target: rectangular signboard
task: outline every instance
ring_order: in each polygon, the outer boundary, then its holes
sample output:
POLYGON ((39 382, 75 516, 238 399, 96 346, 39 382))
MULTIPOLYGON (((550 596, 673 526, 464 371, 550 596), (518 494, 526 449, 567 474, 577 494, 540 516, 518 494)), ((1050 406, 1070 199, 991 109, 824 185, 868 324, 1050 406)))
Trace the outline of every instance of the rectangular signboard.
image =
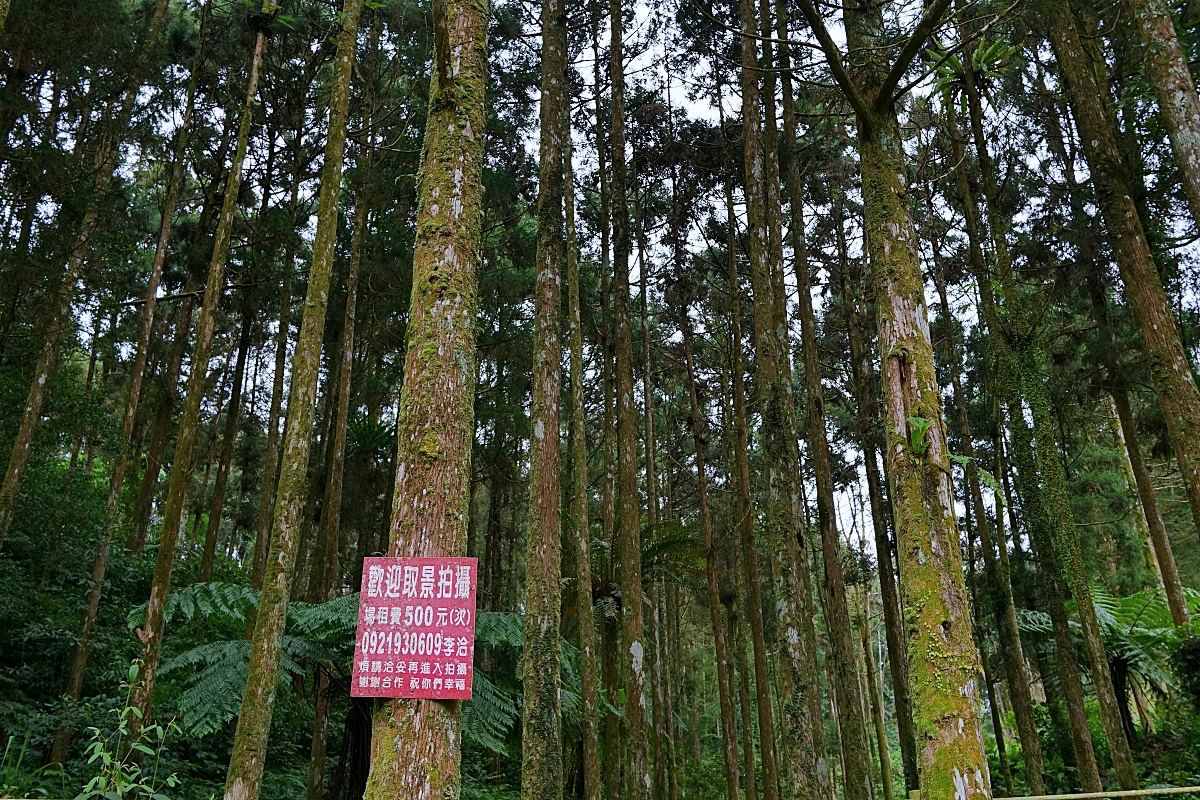
POLYGON ((445 699, 470 699, 472 687, 477 578, 477 560, 473 558, 399 558, 377 557, 364 559, 359 612, 350 696, 369 697, 445 699))

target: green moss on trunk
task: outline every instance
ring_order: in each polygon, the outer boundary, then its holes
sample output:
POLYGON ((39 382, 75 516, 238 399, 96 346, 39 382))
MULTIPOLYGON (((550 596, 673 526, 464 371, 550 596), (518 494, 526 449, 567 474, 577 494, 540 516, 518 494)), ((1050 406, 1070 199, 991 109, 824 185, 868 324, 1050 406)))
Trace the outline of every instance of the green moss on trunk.
MULTIPOLYGON (((476 366, 475 337, 479 251, 481 245, 484 94, 487 77, 487 0, 447 0, 445 20, 452 63, 433 71, 429 111, 423 151, 404 380, 398 410, 396 468, 389 553, 394 556, 460 556, 465 554, 470 488, 470 470, 476 366), (441 85, 439 72, 451 76, 452 85, 441 85)), ((373 724, 370 771, 364 796, 369 800, 441 800, 461 795, 461 703, 456 701, 390 700, 378 705, 373 724)))

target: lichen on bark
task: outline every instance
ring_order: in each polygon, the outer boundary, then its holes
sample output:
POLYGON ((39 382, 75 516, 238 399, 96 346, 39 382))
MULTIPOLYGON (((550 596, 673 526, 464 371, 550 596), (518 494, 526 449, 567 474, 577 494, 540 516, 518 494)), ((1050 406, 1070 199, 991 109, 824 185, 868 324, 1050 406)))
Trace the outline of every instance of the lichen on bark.
MULTIPOLYGON (((423 150, 404 381, 397 414, 397 452, 389 553, 394 556, 463 556, 466 549, 475 376, 475 337, 478 265, 481 245, 484 94, 487 77, 487 0, 447 0, 444 19, 451 60, 432 72, 429 111, 423 150), (442 73, 452 80, 448 86, 441 82, 442 73)), ((370 768, 365 794, 367 800, 458 798, 461 793, 461 701, 393 699, 380 703, 374 716, 370 768)))

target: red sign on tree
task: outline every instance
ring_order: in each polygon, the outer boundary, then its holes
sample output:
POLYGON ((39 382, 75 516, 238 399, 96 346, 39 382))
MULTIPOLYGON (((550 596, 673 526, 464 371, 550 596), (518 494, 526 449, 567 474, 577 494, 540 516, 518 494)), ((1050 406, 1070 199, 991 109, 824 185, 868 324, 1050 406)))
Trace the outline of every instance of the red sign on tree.
POLYGON ((472 686, 477 577, 477 560, 473 558, 394 558, 378 557, 364 559, 357 634, 350 696, 399 698, 470 699, 472 686))

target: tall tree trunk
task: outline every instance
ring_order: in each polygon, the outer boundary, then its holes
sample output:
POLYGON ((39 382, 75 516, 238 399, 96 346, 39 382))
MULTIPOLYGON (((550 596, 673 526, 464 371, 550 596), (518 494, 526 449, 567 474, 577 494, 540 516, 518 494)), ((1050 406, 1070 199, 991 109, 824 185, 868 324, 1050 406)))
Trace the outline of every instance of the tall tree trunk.
POLYGON ((133 700, 140 713, 133 727, 138 728, 150 712, 156 675, 162 650, 166 606, 177 544, 186 501, 202 397, 204 393, 217 313, 241 182, 242 168, 248 146, 260 68, 267 38, 266 31, 260 30, 255 38, 243 105, 241 110, 235 152, 229 170, 205 286, 195 342, 190 360, 191 368, 178 430, 164 514, 164 520, 142 635, 142 666, 133 700))
POLYGON ((1186 53, 1177 35, 1169 5, 1163 0, 1128 0, 1142 45, 1141 52, 1146 74, 1155 93, 1180 174, 1194 224, 1200 225, 1200 100, 1186 53))
POLYGON ((1116 346, 1108 313, 1107 298, 1103 283, 1092 273, 1088 277, 1090 298, 1101 334, 1112 400, 1119 423, 1118 432, 1125 450, 1128 468, 1132 474, 1138 497, 1142 516, 1147 530, 1174 624, 1181 627, 1190 623, 1190 617, 1185 594, 1171 544, 1159 509, 1151 475, 1143 457, 1135 418, 1131 407, 1124 373, 1116 357, 1116 346))
MULTIPOLYGON (((306 486, 322 346, 337 227, 352 72, 357 46, 357 28, 364 0, 344 0, 335 57, 326 145, 318 198, 318 218, 303 316, 292 362, 287 420, 267 565, 258 606, 245 690, 235 733, 225 787, 225 800, 255 800, 259 795, 271 722, 294 566, 299 523, 306 486)), ((332 536, 334 564, 336 570, 336 536, 332 536)), ((337 510, 325 510, 336 517, 337 510)))
MULTIPOLYGON (((935 269, 935 281, 950 340, 949 354, 956 422, 965 457, 969 459, 965 468, 970 500, 980 534, 988 596, 1000 641, 1000 649, 1018 728, 1027 780, 1034 794, 1045 793, 1042 751, 1032 704, 1022 642, 1019 634, 1005 544, 1001 536, 995 542, 983 499, 964 392, 961 385, 961 361, 958 353, 956 321, 949 305, 943 273, 939 264, 935 269), (998 564, 996 557, 997 545, 1004 555, 998 564)), ((1004 252, 996 258, 1007 258, 1007 225, 1000 208, 994 169, 986 141, 982 136, 981 106, 975 93, 972 73, 968 73, 968 105, 983 182, 994 246, 1004 252)), ((980 222, 974 197, 961 154, 960 138, 954 135, 955 114, 950 110, 952 148, 958 168, 958 191, 963 205, 968 237, 970 267, 978 281, 986 275, 980 222)), ((935 241, 935 259, 940 261, 940 249, 935 241)), ((992 308, 990 294, 984 302, 986 308, 992 308)), ((998 328, 993 327, 993 336, 1003 335, 998 328)), ((988 319, 989 325, 995 326, 1000 320, 988 319)), ((927 188, 926 202, 929 206, 932 202, 927 188)), ((1003 513, 997 505, 997 515, 1003 513)))
POLYGON ((198 579, 201 583, 211 580, 217 545, 217 541, 236 439, 238 434, 238 425, 248 352, 250 348, 252 328, 254 319, 247 299, 243 297, 243 310, 238 348, 232 382, 230 399, 227 405, 222 443, 213 492, 210 502, 201 562, 198 579))
MULTIPOLYGON (((855 5, 843 11, 852 60, 862 60, 844 89, 855 104, 864 210, 864 234, 874 282, 885 403, 883 418, 906 628, 906 643, 915 732, 920 750, 920 790, 926 798, 991 796, 991 786, 979 715, 979 657, 973 642, 952 491, 949 456, 912 215, 907 202, 907 172, 889 77, 900 65, 888 63, 880 5, 855 5)), ((937 20, 936 7, 929 7, 909 41, 921 45, 920 26, 937 20)), ((808 3, 803 8, 812 25, 820 24, 808 3)))
POLYGON ((1151 254, 1128 171, 1115 136, 1117 128, 1112 105, 1081 42, 1065 0, 1050 4, 1050 36, 1091 176, 1097 201, 1108 232, 1134 319, 1139 329, 1154 385, 1188 495, 1194 520, 1200 528, 1200 397, 1172 310, 1151 254))
MULTIPOLYGON (((337 596, 341 575, 338 556, 345 456, 351 401, 351 384, 354 354, 358 282, 363 241, 368 213, 365 190, 361 183, 355 189, 355 205, 346 282, 346 296, 342 327, 338 341, 337 360, 338 374, 336 391, 338 402, 335 418, 330 465, 321 521, 324 550, 319 570, 314 568, 314 575, 319 574, 318 588, 311 600, 316 603, 331 600, 337 596)), ((332 662, 326 662, 318 667, 316 694, 317 701, 309 767, 307 800, 322 800, 330 706, 332 662)))
MULTIPOLYGON (((614 360, 614 332, 611 302, 613 281, 609 277, 611 242, 611 203, 606 156, 609 152, 604 122, 603 104, 600 89, 603 70, 599 39, 603 6, 597 3, 593 23, 593 37, 596 134, 600 191, 600 276, 605 297, 603 339, 603 449, 602 528, 606 549, 603 581, 607 598, 615 603, 619 598, 616 571, 616 475, 617 465, 615 365, 614 360)), ((604 780, 607 798, 620 798, 622 781, 622 735, 620 718, 615 711, 620 705, 620 685, 618 607, 614 605, 612 612, 605 614, 602 632, 602 677, 607 701, 614 711, 605 714, 605 745, 604 780)))
MULTIPOLYGON (((692 343, 692 330, 688 316, 690 303, 685 302, 680 319, 687 374, 691 425, 697 481, 697 493, 703 534, 707 596, 713 630, 720 711, 720 724, 728 800, 738 800, 739 777, 737 747, 738 742, 734 711, 728 645, 725 637, 726 625, 723 618, 717 568, 717 555, 709 506, 705 454, 706 417, 700 405, 696 382, 692 343)), ((677 275, 680 282, 685 280, 682 275, 677 275)))
MULTIPOLYGON (((1024 330, 1020 300, 1015 288, 1007 244, 1008 222, 989 198, 989 213, 1000 281, 1007 286, 1006 297, 1012 305, 1003 319, 994 303, 992 278, 985 270, 972 195, 964 177, 960 172, 959 189, 968 217, 968 234, 971 251, 969 263, 978 284, 982 315, 989 331, 992 367, 997 375, 994 386, 1006 409, 1013 438, 1013 456, 1017 471, 1016 488, 1021 498, 1023 515, 1035 550, 1044 554, 1040 562, 1045 600, 1050 612, 1055 639, 1058 667, 1068 713, 1073 753, 1084 791, 1097 791, 1102 789, 1084 704, 1083 691, 1064 602, 1065 593, 1057 560, 1051 557, 1054 547, 1051 536, 1049 513, 1043 493, 1030 430, 1026 423, 1021 398, 1022 383, 1016 355, 1008 337, 1017 338, 1028 345, 1026 336, 1014 337, 1014 331, 1024 330)), ((981 130, 982 115, 968 70, 968 106, 977 136, 981 130)), ((979 149, 982 174, 994 177, 987 147, 979 149)), ((1015 541, 1019 541, 1016 514, 1010 503, 1015 541)), ((1000 542, 1002 570, 1006 556, 1004 543, 1000 542)), ((998 197, 992 181, 990 198, 998 197)), ((956 126, 951 110, 951 130, 956 126)))
POLYGON ((615 344, 615 357, 617 444, 617 554, 621 567, 621 607, 625 693, 626 759, 626 789, 628 800, 647 800, 653 791, 647 726, 646 651, 641 564, 641 524, 635 420, 629 278, 630 233, 625 153, 625 99, 623 45, 623 0, 610 0, 611 172, 613 243, 613 321, 615 344))
POLYGON ((867 684, 867 690, 879 759, 880 771, 884 800, 894 800, 894 791, 890 748, 886 730, 881 687, 876 674, 876 667, 870 632, 870 620, 868 602, 864 602, 864 606, 860 619, 860 635, 865 667, 864 678, 867 684))
MULTIPOLYGON (((108 191, 120 151, 120 144, 129 129, 128 123, 141 88, 143 75, 166 22, 169 11, 169 0, 157 0, 146 34, 136 55, 117 109, 109 111, 109 116, 102 128, 93 164, 94 182, 81 222, 73 239, 61 281, 53 296, 42 337, 42 342, 3 481, 0 485, 0 547, 2 547, 11 525, 35 430, 38 425, 63 333, 68 325, 70 310, 76 284, 93 235, 99 224, 101 200, 108 191)), ((0 11, 0 32, 7 13, 7 1, 0 11)))
MULTIPOLYGON (((745 583, 741 596, 746 618, 749 624, 752 647, 760 738, 760 756, 763 767, 764 800, 779 800, 777 755, 775 744, 775 716, 771 696, 771 682, 762 609, 762 592, 752 503, 749 458, 749 428, 746 398, 744 357, 742 348, 741 295, 736 243, 737 225, 733 195, 733 177, 726 178, 725 194, 727 226, 728 274, 731 302, 731 392, 734 412, 736 484, 737 490, 736 514, 740 555, 745 583)), ((747 783, 756 782, 752 753, 747 762, 747 783)), ((717 86, 717 103, 724 129, 723 105, 720 82, 717 86)), ((743 52, 743 59, 755 57, 743 52)))
MULTIPOLYGON (((280 312, 275 343, 275 355, 270 406, 267 429, 267 438, 264 453, 262 483, 256 527, 255 545, 251 573, 251 588, 261 590, 265 568, 275 499, 281 434, 279 426, 282 410, 284 379, 290 324, 292 281, 295 255, 294 245, 290 238, 283 262, 283 273, 280 294, 280 312)), ((301 172, 300 160, 297 152, 293 173, 289 211, 295 225, 301 172)))
POLYGON ((567 35, 565 11, 561 0, 544 0, 541 10, 542 38, 542 93, 540 109, 540 162, 538 202, 538 225, 534 298, 534 319, 529 486, 529 528, 526 541, 525 574, 524 650, 521 667, 523 688, 521 789, 524 800, 561 797, 563 791, 562 730, 560 688, 561 563, 560 411, 559 402, 561 392, 560 287, 565 255, 564 188, 564 146, 563 105, 568 102, 566 86, 567 35))
MULTIPOLYGON (((484 91, 486 81, 487 7, 486 0, 438 0, 443 3, 443 46, 437 48, 424 150, 404 382, 398 411, 396 472, 389 553, 394 556, 460 555, 465 551, 469 495, 475 373, 476 272, 481 242, 484 91)), ((461 793, 461 703, 457 701, 393 700, 378 704, 373 727, 371 771, 365 792, 368 799, 456 797, 461 793)))
MULTIPOLYGON (((785 130, 787 161, 787 188, 789 193, 791 242, 795 261, 804 374, 807 397, 809 457, 814 471, 817 494, 818 524, 824 568, 824 586, 828 632, 838 705, 842 710, 842 747, 846 762, 845 780, 847 800, 870 799, 874 795, 866 723, 862 710, 856 650, 853 638, 841 561, 841 549, 837 525, 832 468, 825 418, 825 406, 818 354, 816 323, 811 294, 816 279, 809 264, 805 243, 801 178, 797 161, 791 154, 790 142, 795 138, 794 110, 785 106, 785 130)), ((790 107, 790 84, 785 87, 785 101, 790 107)))
MULTIPOLYGON (((999 281, 1004 294, 1008 323, 1016 344, 1013 348, 1015 370, 1033 418, 1036 461, 1053 535, 1053 546, 1071 594, 1075 598, 1102 719, 1119 781, 1123 789, 1137 789, 1137 778, 1128 744, 1122 730, 1104 646, 1092 602, 1090 586, 1083 564, 1078 535, 1071 512, 1065 473, 1054 432, 1050 398, 1041 369, 1042 344, 1026 321, 1007 243, 1010 221, 999 209, 997 184, 982 134, 982 105, 969 70, 966 85, 973 127, 980 158, 999 281)), ((1200 412, 1200 397, 1198 393, 1196 409, 1200 412)), ((1189 385, 1196 391, 1188 373, 1189 385)), ((1061 35, 1062 24, 1056 26, 1061 35)))
MULTIPOLYGON (((639 183, 634 165, 638 162, 636 149, 631 158, 630 176, 634 223, 637 231, 637 263, 639 274, 639 284, 641 351, 641 372, 643 396, 643 436, 645 463, 645 480, 647 523, 652 539, 658 536, 660 519, 659 490, 656 462, 657 457, 654 423, 654 404, 651 374, 650 333, 648 306, 648 274, 646 228, 639 183)), ((665 642, 662 626, 663 587, 660 582, 655 582, 646 588, 646 598, 650 605, 648 628, 648 654, 652 702, 650 728, 653 741, 653 796, 659 800, 666 798, 668 779, 666 695, 667 683, 664 679, 663 649, 665 642)))
MULTIPOLYGON (((742 624, 743 615, 739 610, 739 605, 745 605, 745 591, 743 587, 728 604, 728 615, 730 627, 730 642, 736 656, 742 741, 743 767, 741 771, 745 800, 758 800, 756 759, 754 743, 753 716, 750 685, 750 669, 746 654, 746 640, 742 624)), ((736 575, 740 578, 739 556, 736 552, 731 554, 731 564, 736 575)), ((745 584, 739 579, 736 584, 742 588, 745 584)))
MULTIPOLYGON (((795 485, 799 465, 792 453, 796 446, 791 386, 782 380, 778 323, 773 289, 769 191, 770 165, 765 151, 763 118, 759 105, 757 35, 758 27, 753 0, 740 0, 739 13, 742 36, 741 69, 742 108, 750 274, 754 299, 754 336, 763 434, 768 470, 767 520, 774 559, 780 578, 777 587, 778 635, 789 680, 782 699, 785 711, 781 740, 787 748, 788 790, 798 796, 828 797, 833 788, 824 781, 829 771, 822 768, 816 721, 822 718, 813 701, 819 692, 815 668, 815 640, 808 588, 807 559, 800 547, 803 520, 795 485)), ((774 749, 773 720, 763 725, 763 707, 771 707, 769 673, 759 671, 756 652, 756 682, 759 693, 760 732, 766 800, 778 800, 779 778, 774 749)))
MULTIPOLYGON (((1052 622, 1057 663, 1067 711, 1073 751, 1082 787, 1085 792, 1095 792, 1103 789, 1089 726, 1079 668, 1076 660, 1074 639, 1065 608, 1066 592, 1055 555, 1047 509, 1040 490, 1039 475, 1033 450, 1033 438, 1025 419, 1021 403, 1010 394, 1007 411, 1012 440, 1011 454, 1016 471, 1016 490, 1021 499, 1022 516, 1027 522, 1031 543, 1040 568, 1040 581, 1052 622)), ((1012 367, 1005 365, 1010 358, 998 363, 1001 373, 1000 380, 1016 386, 1016 378, 1009 378, 1012 367)), ((985 315, 993 316, 995 312, 990 312, 985 309, 985 315)))
POLYGON ((571 479, 569 518, 574 540, 577 575, 577 612, 579 621, 583 776, 583 800, 601 800, 601 756, 599 734, 600 715, 597 684, 597 634, 593 603, 593 584, 590 543, 588 454, 584 386, 583 337, 581 319, 581 281, 576 243, 574 181, 569 103, 561 103, 561 124, 563 135, 564 190, 569 343, 571 415, 570 423, 571 479))
POLYGON ((970 594, 973 629, 977 648, 980 654, 981 671, 980 680, 985 689, 987 697, 999 765, 1006 795, 1011 797, 1014 792, 1013 776, 1008 758, 1001 714, 989 665, 988 653, 984 645, 985 634, 978 593, 978 577, 976 569, 975 540, 975 528, 971 505, 966 505, 965 522, 967 549, 967 587, 970 594))
POLYGON ((864 340, 864 333, 870 323, 864 308, 865 278, 857 267, 852 271, 845 234, 844 199, 840 196, 835 204, 835 221, 842 293, 847 304, 848 332, 852 377, 858 409, 857 437, 862 450, 876 549, 879 579, 897 728, 907 792, 919 789, 917 750, 910 698, 903 625, 893 560, 893 548, 885 515, 887 504, 882 490, 883 483, 877 460, 879 414, 874 367, 864 340))

